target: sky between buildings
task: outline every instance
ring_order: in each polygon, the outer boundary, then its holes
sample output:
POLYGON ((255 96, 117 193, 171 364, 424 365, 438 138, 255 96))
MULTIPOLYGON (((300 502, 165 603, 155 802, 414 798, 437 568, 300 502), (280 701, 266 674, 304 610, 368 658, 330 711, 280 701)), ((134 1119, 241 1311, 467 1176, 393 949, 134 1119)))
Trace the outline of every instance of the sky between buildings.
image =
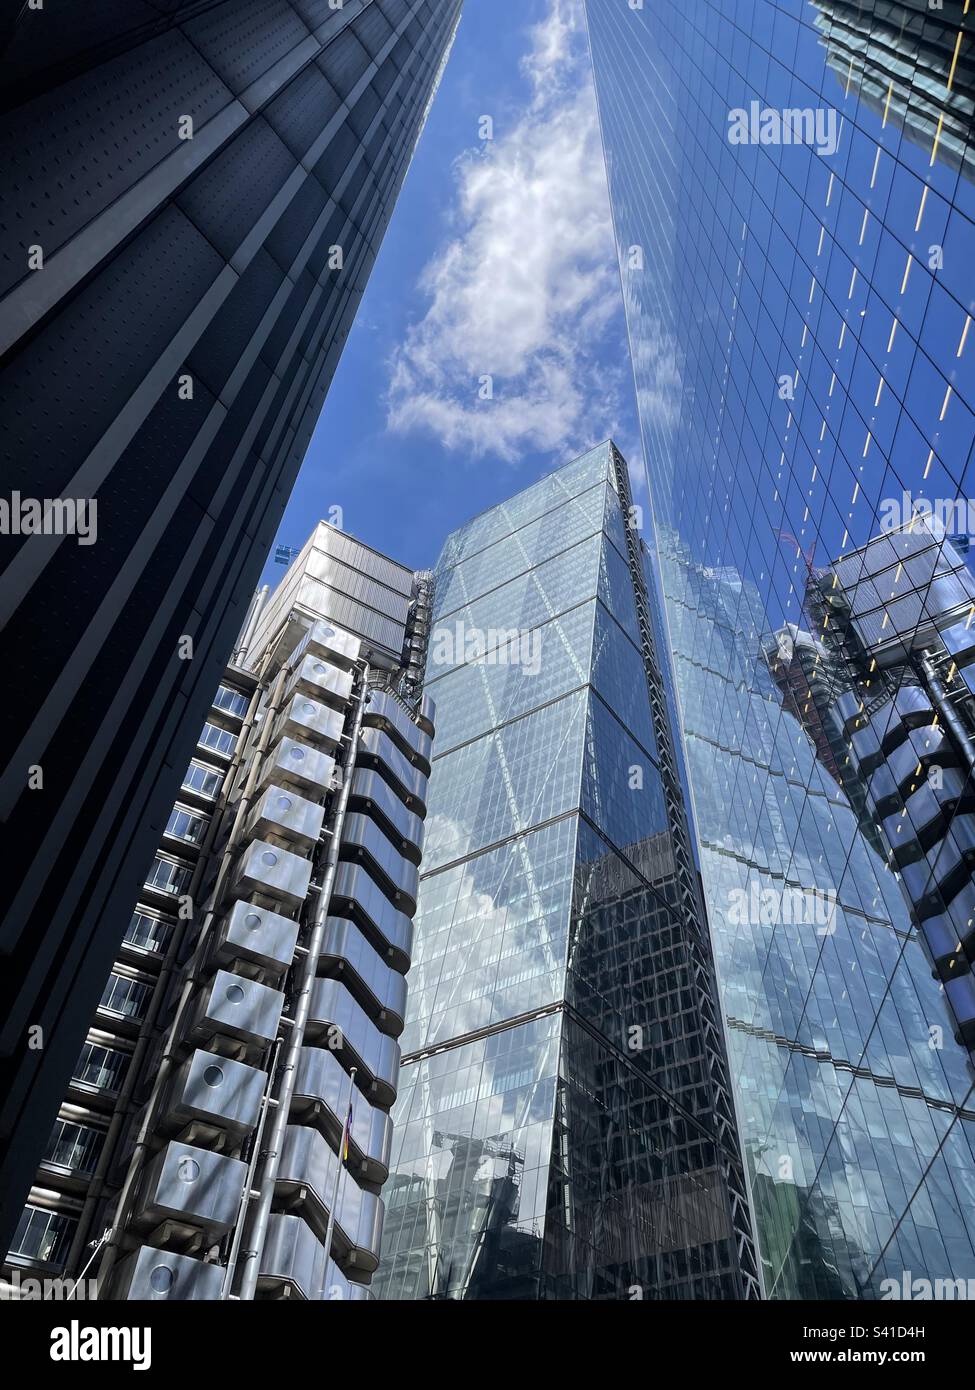
MULTIPOLYGON (((300 547, 318 519, 333 519, 345 530, 416 569, 433 565, 445 535, 473 515, 518 491, 569 458, 613 434, 639 477, 642 471, 618 270, 596 116, 581 0, 466 0, 454 49, 276 541, 300 547), (486 376, 492 377, 493 399, 480 398, 486 376)), ((271 555, 263 579, 275 585, 284 572, 271 555)))

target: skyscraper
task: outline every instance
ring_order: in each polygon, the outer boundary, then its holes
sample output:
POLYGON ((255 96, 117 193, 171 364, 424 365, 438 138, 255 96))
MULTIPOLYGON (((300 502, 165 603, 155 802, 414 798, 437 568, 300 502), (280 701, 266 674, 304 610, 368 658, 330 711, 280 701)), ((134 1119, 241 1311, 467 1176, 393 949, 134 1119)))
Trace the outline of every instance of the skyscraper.
MULTIPOLYGON (((816 659, 825 637, 804 610, 817 555, 856 571, 890 504, 907 494, 962 500, 972 492, 975 206, 968 117, 973 39, 967 4, 827 3, 822 0, 631 7, 626 0, 587 0, 586 10, 655 526, 659 579, 701 866, 766 1294, 770 1297, 876 1297, 883 1278, 975 1276, 975 1106, 966 1050, 882 837, 838 779, 847 728, 802 719, 806 692, 828 713, 832 691, 816 659), (770 660, 782 636, 793 633, 801 650, 770 660)), ((884 596, 873 593, 877 624, 896 627, 908 604, 884 619, 884 596)))
POLYGON ((758 1286, 709 954, 657 662, 657 636, 646 588, 646 556, 633 522, 626 464, 613 445, 603 444, 451 534, 438 561, 426 689, 437 705, 437 742, 430 792, 400 1093, 395 1112, 382 1265, 374 1288, 387 1299, 711 1298, 755 1296, 758 1286))
POLYGON ((98 0, 83 7, 3 5, 1 157, 7 203, 0 289, 0 385, 9 413, 5 437, 0 657, 14 700, 4 717, 0 803, 7 871, 0 938, 1 1241, 10 1229, 144 870, 161 833, 310 436, 407 170, 459 18, 460 0, 271 0, 118 4, 98 0))
POLYGON ((431 701, 403 695, 420 630, 408 627, 414 576, 409 570, 323 522, 299 553, 272 599, 252 615, 214 699, 156 852, 150 863, 61 1102, 3 1268, 14 1296, 36 1277, 95 1280, 98 1296, 116 1299, 363 1298, 378 1257, 399 1057, 433 727, 431 701))

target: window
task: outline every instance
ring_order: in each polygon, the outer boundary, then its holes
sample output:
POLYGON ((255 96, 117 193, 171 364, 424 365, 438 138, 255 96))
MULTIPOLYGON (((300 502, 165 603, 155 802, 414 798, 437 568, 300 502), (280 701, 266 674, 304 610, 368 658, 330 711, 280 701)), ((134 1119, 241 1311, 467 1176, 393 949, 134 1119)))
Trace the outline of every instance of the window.
POLYGON ((143 949, 159 953, 164 950, 171 924, 164 919, 161 919, 136 909, 133 913, 124 937, 125 942, 143 949))
POLYGON ((75 1219, 61 1213, 47 1211, 28 1205, 24 1210, 17 1228, 11 1249, 11 1254, 52 1264, 64 1264, 77 1223, 75 1219))
POLYGON ((230 757, 233 753, 237 739, 236 734, 208 722, 204 726, 198 742, 202 746, 223 756, 230 757))
POLYGON ((249 701, 247 696, 221 684, 213 701, 214 708, 242 718, 246 715, 249 705, 249 701))
POLYGON ((220 773, 204 764, 193 760, 190 764, 182 784, 184 790, 192 791, 204 796, 212 798, 216 796, 221 784, 222 778, 220 773))
POLYGON ((189 881, 191 874, 190 868, 157 853, 150 871, 145 881, 145 885, 163 892, 177 895, 184 891, 189 881))
POLYGON ((74 1071, 74 1081, 106 1091, 117 1091, 129 1061, 128 1054, 94 1043, 86 1043, 83 1047, 74 1071))
POLYGON ((105 986, 100 1003, 101 1008, 132 1018, 141 1017, 150 993, 150 988, 148 984, 112 972, 105 986))
POLYGON ((94 1171, 105 1137, 102 1131, 60 1118, 55 1124, 44 1155, 44 1162, 89 1175, 94 1171))
POLYGON ((198 844, 202 841, 208 822, 206 817, 180 806, 175 806, 171 812, 166 827, 166 834, 191 843, 198 844))

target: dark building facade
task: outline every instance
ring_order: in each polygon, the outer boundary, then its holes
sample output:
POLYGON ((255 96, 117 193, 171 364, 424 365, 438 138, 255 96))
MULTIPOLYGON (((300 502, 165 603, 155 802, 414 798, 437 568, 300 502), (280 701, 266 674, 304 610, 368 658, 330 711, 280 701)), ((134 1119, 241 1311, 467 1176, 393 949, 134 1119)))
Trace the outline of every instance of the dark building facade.
POLYGON ((449 536, 435 571, 433 619, 425 689, 437 705, 437 728, 403 1060, 386 1203, 383 1261, 373 1287, 383 1299, 460 1300, 748 1298, 759 1291, 698 878, 689 846, 647 585, 646 554, 632 524, 627 467, 614 445, 604 443, 449 536))
POLYGON ((65 499, 97 504, 97 534, 19 534, 5 526, 0 653, 13 700, 4 722, 0 804, 8 872, 0 939, 0 1045, 3 1236, 16 1212, 145 867, 162 830, 316 420, 400 188, 458 22, 461 0, 227 0, 223 3, 98 3, 81 6, 4 4, 0 152, 6 196, 0 269, 0 384, 5 410, 4 477, 12 516, 65 499))
POLYGON ((888 631, 915 626, 948 561, 916 566, 921 603, 905 591, 885 616, 877 551, 863 552, 904 494, 961 503, 975 494, 974 184, 971 179, 972 14, 965 0, 934 6, 890 0, 695 0, 695 4, 631 6, 627 0, 587 0, 586 11, 653 515, 661 599, 687 764, 692 810, 766 1297, 873 1298, 907 1270, 934 1279, 975 1277, 975 1108, 969 1057, 942 978, 935 978, 903 881, 945 883, 949 911, 966 850, 948 833, 952 872, 940 880, 927 821, 917 846, 893 863, 862 781, 845 767, 849 726, 836 715, 840 693, 826 658, 836 615, 824 631, 809 616, 809 577, 829 558, 838 582, 888 631))

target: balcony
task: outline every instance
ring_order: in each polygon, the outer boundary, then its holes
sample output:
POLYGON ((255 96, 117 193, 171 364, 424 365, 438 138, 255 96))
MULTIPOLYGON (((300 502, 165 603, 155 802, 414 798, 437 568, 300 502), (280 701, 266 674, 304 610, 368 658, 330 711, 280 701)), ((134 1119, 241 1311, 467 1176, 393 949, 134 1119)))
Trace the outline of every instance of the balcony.
POLYGON ((233 897, 248 897, 257 894, 293 911, 299 909, 307 897, 312 873, 311 861, 263 840, 256 840, 244 850, 237 864, 230 891, 233 897))
POLYGON ((245 960, 264 968, 276 976, 283 974, 293 961, 299 929, 298 921, 242 900, 238 901, 219 924, 213 958, 222 965, 232 964, 236 960, 245 960))
POLYGON ((377 1104, 386 1108, 395 1102, 400 1061, 400 1048, 394 1040, 381 1032, 340 982, 330 979, 317 979, 313 988, 308 1027, 310 1041, 319 1035, 327 1046, 331 1030, 338 1029, 342 1046, 335 1048, 350 1066, 357 1065, 364 1090, 370 1087, 377 1104))
POLYGON ((408 808, 377 772, 358 767, 354 770, 350 790, 349 809, 368 813, 404 856, 417 866, 421 863, 424 828, 422 819, 408 808))
POLYGON ((265 789, 248 817, 245 830, 249 837, 263 840, 273 837, 276 842, 286 843, 302 854, 310 854, 319 840, 324 819, 324 807, 299 795, 293 790, 272 784, 265 789))
POLYGON ((120 1301, 216 1301, 220 1298, 224 1274, 222 1267, 183 1255, 143 1245, 137 1252, 118 1264, 113 1282, 112 1299, 120 1301))
POLYGON ((264 1047, 276 1037, 284 1001, 282 993, 254 981, 220 969, 210 987, 201 993, 192 1025, 192 1037, 205 1046, 219 1039, 229 1039, 264 1047))
POLYGON ((352 922, 344 918, 328 917, 326 924, 322 950, 319 957, 318 974, 340 979, 382 1031, 396 1038, 403 1032, 407 992, 407 978, 385 964, 372 945, 352 922))
POLYGON ((364 868, 357 864, 340 862, 337 867, 329 909, 330 914, 347 916, 357 924, 384 959, 397 971, 404 973, 410 968, 414 929, 412 921, 406 914, 396 909, 364 868))
MULTIPOLYGON (((275 1189, 277 1199, 300 1211, 318 1237, 324 1240, 339 1167, 339 1158, 317 1129, 290 1124, 286 1130, 275 1189)), ((333 1236, 333 1250, 342 1265, 371 1273, 378 1267, 383 1214, 382 1202, 376 1195, 362 1190, 347 1169, 340 1180, 333 1236)))
POLYGON ((140 1179, 133 1214, 134 1219, 148 1227, 167 1222, 202 1231, 208 1239, 219 1239, 228 1232, 236 1218, 248 1166, 242 1161, 173 1140, 150 1163, 140 1179))
MULTIPOLYGON (((297 1071, 294 1097, 291 1113, 292 1117, 317 1126, 338 1150, 348 1106, 350 1078, 333 1052, 326 1048, 303 1047, 297 1071)), ((365 1183, 380 1185, 387 1180, 392 1134, 392 1122, 389 1114, 374 1107, 362 1093, 353 1096, 353 1115, 350 1133, 350 1169, 365 1183)))
POLYGON ((412 917, 415 913, 419 881, 419 869, 401 854, 372 819, 360 813, 349 813, 343 822, 340 856, 344 861, 357 860, 365 866, 397 908, 412 917))
POLYGON ((335 763, 332 757, 300 741, 282 737, 266 757, 261 768, 258 786, 262 788, 272 785, 294 788, 299 791, 303 791, 315 799, 323 797, 331 787, 335 771, 335 763))
POLYGON ((275 719, 273 739, 287 737, 316 746, 324 746, 330 751, 339 745, 344 729, 345 721, 344 712, 336 710, 305 695, 295 694, 275 719))

